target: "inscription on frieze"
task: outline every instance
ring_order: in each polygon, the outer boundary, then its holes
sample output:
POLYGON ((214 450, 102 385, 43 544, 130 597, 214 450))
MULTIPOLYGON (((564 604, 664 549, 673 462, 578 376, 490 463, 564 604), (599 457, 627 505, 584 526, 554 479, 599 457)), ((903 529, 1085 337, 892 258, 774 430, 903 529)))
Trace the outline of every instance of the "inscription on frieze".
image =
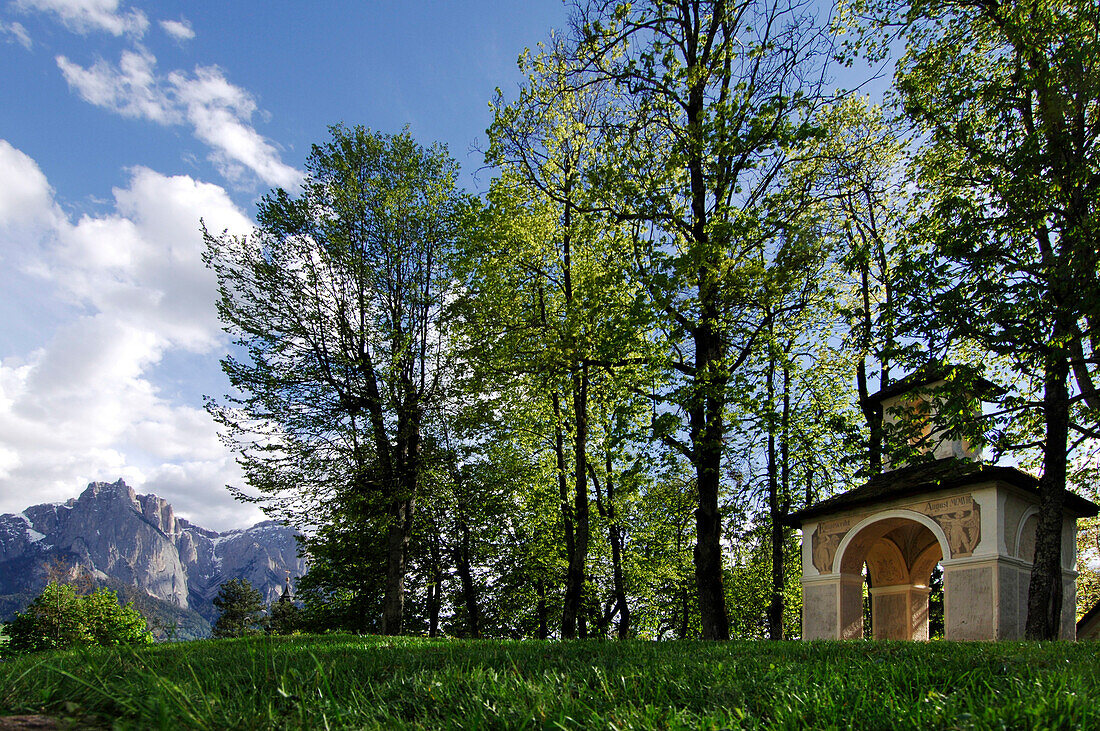
POLYGON ((923 513, 938 523, 946 535, 953 558, 971 555, 981 539, 981 516, 980 505, 974 501, 970 494, 928 501, 912 508, 923 513))

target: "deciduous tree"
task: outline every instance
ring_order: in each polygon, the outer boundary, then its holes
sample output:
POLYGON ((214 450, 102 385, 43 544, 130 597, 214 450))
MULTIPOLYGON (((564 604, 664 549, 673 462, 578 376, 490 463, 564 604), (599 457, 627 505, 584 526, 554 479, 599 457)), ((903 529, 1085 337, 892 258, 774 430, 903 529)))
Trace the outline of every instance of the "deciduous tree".
POLYGON ((704 639, 726 639, 729 635, 722 575, 722 517, 719 511, 731 376, 748 360, 770 317, 760 306, 762 292, 787 276, 773 256, 760 257, 761 250, 777 251, 784 221, 771 199, 791 149, 814 132, 812 112, 827 44, 810 4, 772 0, 691 0, 687 2, 590 2, 580 7, 576 19, 579 64, 578 83, 604 82, 616 90, 602 124, 605 143, 599 177, 606 213, 617 220, 643 223, 634 253, 634 272, 653 302, 667 335, 668 361, 679 380, 664 393, 680 423, 668 423, 662 437, 694 465, 697 489, 695 575, 704 639))
POLYGON ((132 602, 121 606, 115 592, 102 587, 87 595, 79 595, 72 585, 55 583, 51 581, 25 611, 17 614, 5 630, 10 639, 5 651, 16 654, 89 645, 105 646, 147 644, 153 641, 145 619, 133 606, 132 602))
MULTIPOLYGON (((356 506, 369 499, 385 519, 380 530, 385 553, 385 584, 380 630, 391 635, 402 631, 408 550, 423 473, 422 454, 425 432, 448 379, 448 346, 442 314, 452 282, 448 266, 466 200, 455 188, 456 165, 441 146, 423 147, 406 132, 394 136, 336 125, 330 142, 315 146, 307 162, 307 179, 297 198, 280 188, 261 199, 256 232, 248 237, 206 235, 208 264, 219 277, 218 313, 239 349, 221 362, 238 394, 210 404, 261 503, 307 530, 316 530, 317 504, 347 497, 356 506)), ((325 516, 336 521, 346 518, 337 511, 325 516)))

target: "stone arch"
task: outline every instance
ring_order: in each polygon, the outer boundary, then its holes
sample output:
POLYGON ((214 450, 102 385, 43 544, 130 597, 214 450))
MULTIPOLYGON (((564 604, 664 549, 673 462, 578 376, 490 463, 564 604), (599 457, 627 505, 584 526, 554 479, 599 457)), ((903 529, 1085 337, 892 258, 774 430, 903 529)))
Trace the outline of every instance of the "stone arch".
POLYGON ((909 520, 920 524, 929 529, 939 545, 944 559, 951 559, 949 544, 945 533, 938 523, 926 515, 914 511, 902 509, 894 509, 875 513, 867 517, 848 530, 838 546, 832 568, 832 572, 841 572, 842 561, 850 545, 857 536, 868 527, 889 519, 898 518, 909 520))
POLYGON ((928 639, 929 580, 936 563, 951 556, 948 540, 939 524, 927 516, 910 510, 895 509, 873 514, 858 523, 846 534, 838 547, 832 568, 840 577, 841 636, 858 637, 863 634, 862 567, 866 564, 871 584, 872 626, 876 639, 928 639))
POLYGON ((1020 516, 1015 539, 1015 556, 1029 563, 1034 559, 1035 535, 1038 524, 1039 507, 1031 506, 1020 516))
POLYGON ((936 566, 943 559, 942 550, 938 545, 933 544, 929 546, 916 559, 910 572, 909 580, 914 586, 929 587, 931 576, 936 566))

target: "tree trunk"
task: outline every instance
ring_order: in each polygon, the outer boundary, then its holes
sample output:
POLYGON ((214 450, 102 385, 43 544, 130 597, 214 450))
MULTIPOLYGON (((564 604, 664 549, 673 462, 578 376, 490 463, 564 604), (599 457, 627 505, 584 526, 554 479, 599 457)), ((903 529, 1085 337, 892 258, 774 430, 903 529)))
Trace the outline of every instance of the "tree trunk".
MULTIPOLYGON (((780 440, 783 453, 781 467, 776 451, 775 424, 769 420, 768 433, 768 496, 771 560, 770 578, 771 584, 771 595, 767 613, 768 633, 770 640, 783 640, 784 591, 783 550, 784 536, 781 521, 783 517, 780 494, 780 470, 784 471, 783 482, 786 482, 786 470, 789 458, 788 440, 789 418, 789 370, 784 367, 784 388, 780 430, 780 440)), ((771 355, 766 378, 766 386, 769 405, 774 403, 775 391, 774 386, 775 354, 771 355)))
POLYGON ((584 589, 586 588, 582 581, 581 592, 581 602, 577 612, 577 636, 581 639, 588 639, 589 635, 588 626, 588 608, 584 598, 586 598, 584 589))
POLYGON ((563 638, 572 639, 579 621, 582 625, 582 636, 586 634, 587 627, 583 619, 583 599, 589 542, 589 504, 586 448, 588 432, 587 397, 588 385, 588 367, 585 363, 573 372, 573 398, 575 429, 574 438, 574 505, 575 537, 574 548, 567 569, 563 614, 563 638))
POLYGON ((607 498, 607 518, 609 525, 609 540, 612 552, 613 584, 614 595, 618 610, 617 635, 619 639, 626 639, 629 635, 631 618, 625 588, 622 566, 622 556, 623 544, 621 527, 618 523, 614 491, 614 480, 612 476, 612 469, 613 465, 610 451, 607 451, 605 457, 605 474, 607 498))
POLYGON ((476 586, 472 574, 470 554, 470 533, 469 528, 465 521, 460 521, 461 542, 456 551, 456 565, 462 587, 463 599, 467 617, 467 630, 470 637, 475 638, 481 638, 480 622, 481 624, 480 609, 477 601, 476 586))
POLYGON ((1053 640, 1059 637, 1063 596, 1063 581, 1061 563, 1061 551, 1064 499, 1067 471, 1066 459, 1069 427, 1069 397, 1067 384, 1069 369, 1067 354, 1060 345, 1068 331, 1056 324, 1045 366, 1044 391, 1044 413, 1046 424, 1043 473, 1039 481, 1040 503, 1032 573, 1030 578, 1025 638, 1032 640, 1053 640))
MULTIPOLYGON (((884 436, 883 425, 883 411, 880 403, 871 403, 867 377, 867 359, 865 354, 859 361, 857 372, 857 388, 860 408, 868 428, 868 476, 872 477, 882 472, 882 457, 884 436)), ((871 351, 874 338, 873 319, 871 310, 869 262, 865 261, 860 267, 863 314, 861 345, 865 353, 871 351)), ((888 384, 889 364, 889 352, 892 348, 892 329, 887 335, 888 340, 881 355, 879 389, 885 388, 888 384)), ((879 247, 879 261, 883 279, 887 282, 887 299, 886 306, 888 316, 892 306, 885 252, 879 247)))
POLYGON ((383 610, 382 633, 386 635, 398 635, 402 633, 404 598, 404 583, 407 564, 408 543, 415 503, 412 497, 404 500, 396 500, 391 504, 390 525, 387 532, 387 574, 383 610))
POLYGON ((420 440, 420 417, 416 406, 414 392, 408 379, 404 378, 403 388, 406 395, 399 405, 397 417, 396 474, 391 474, 388 481, 395 493, 390 506, 390 522, 387 538, 387 563, 386 584, 383 607, 382 634, 387 635, 400 635, 403 631, 404 587, 407 564, 409 539, 412 531, 419 474, 420 440))
MULTIPOLYGON (((564 535, 567 566, 572 566, 574 562, 575 546, 574 524, 572 519, 573 509, 570 503, 565 458, 564 435, 562 425, 562 416, 559 396, 556 391, 551 396, 555 425, 555 457, 564 535)), ((576 635, 576 605, 571 612, 567 602, 563 608, 562 625, 562 639, 573 639, 576 635)))
POLYGON ((696 545, 694 549, 694 561, 703 639, 711 640, 729 640, 729 633, 724 594, 721 539, 721 518, 718 506, 724 427, 722 411, 724 407, 724 383, 712 372, 721 367, 721 341, 710 325, 717 313, 704 311, 704 319, 695 336, 697 374, 690 419, 691 436, 696 462, 698 500, 696 512, 696 545))
POLYGON ((868 476, 872 477, 882 472, 883 431, 883 413, 881 405, 870 402, 866 370, 866 358, 861 358, 857 369, 857 388, 860 408, 868 428, 868 476))
POLYGON ((679 631, 679 639, 683 640, 687 638, 689 621, 689 599, 687 586, 683 585, 680 592, 681 606, 681 619, 679 631))
POLYGON ((537 634, 538 639, 545 640, 549 637, 548 624, 548 613, 546 597, 546 587, 544 578, 540 577, 536 583, 536 592, 537 600, 536 611, 538 627, 537 634))
MULTIPOLYGON (((720 253, 711 240, 708 226, 707 197, 709 193, 704 167, 704 130, 705 80, 701 74, 691 82, 686 109, 687 127, 692 138, 687 166, 691 195, 691 235, 699 263, 696 271, 700 316, 692 332, 695 348, 695 366, 689 410, 689 427, 697 475, 696 545, 693 551, 703 639, 729 640, 722 570, 721 521, 718 504, 724 433, 723 411, 726 397, 725 348, 720 328, 722 309, 719 292, 719 280, 722 263, 720 253)), ((697 55, 700 49, 691 45, 687 59, 689 70, 702 72, 697 55)))
POLYGON ((439 620, 442 597, 442 587, 443 573, 441 563, 441 556, 438 533, 431 538, 430 551, 430 573, 427 590, 427 604, 429 619, 429 637, 437 637, 439 633, 439 620))

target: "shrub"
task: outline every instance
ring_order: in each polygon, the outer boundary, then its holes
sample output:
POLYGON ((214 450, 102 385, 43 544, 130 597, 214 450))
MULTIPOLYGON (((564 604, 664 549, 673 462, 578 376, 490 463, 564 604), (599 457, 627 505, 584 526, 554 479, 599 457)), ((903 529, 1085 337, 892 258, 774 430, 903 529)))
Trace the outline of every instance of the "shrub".
POLYGON ((83 598, 86 612, 86 623, 94 644, 105 646, 147 644, 152 641, 152 635, 147 629, 147 621, 133 606, 133 602, 129 602, 124 606, 120 604, 115 592, 102 588, 83 598))
POLYGON ((5 630, 10 638, 5 650, 10 655, 91 645, 147 644, 152 642, 152 636, 145 628, 145 619, 133 608, 132 603, 120 606, 116 593, 103 587, 86 596, 79 596, 73 586, 51 582, 24 612, 17 614, 5 630))

